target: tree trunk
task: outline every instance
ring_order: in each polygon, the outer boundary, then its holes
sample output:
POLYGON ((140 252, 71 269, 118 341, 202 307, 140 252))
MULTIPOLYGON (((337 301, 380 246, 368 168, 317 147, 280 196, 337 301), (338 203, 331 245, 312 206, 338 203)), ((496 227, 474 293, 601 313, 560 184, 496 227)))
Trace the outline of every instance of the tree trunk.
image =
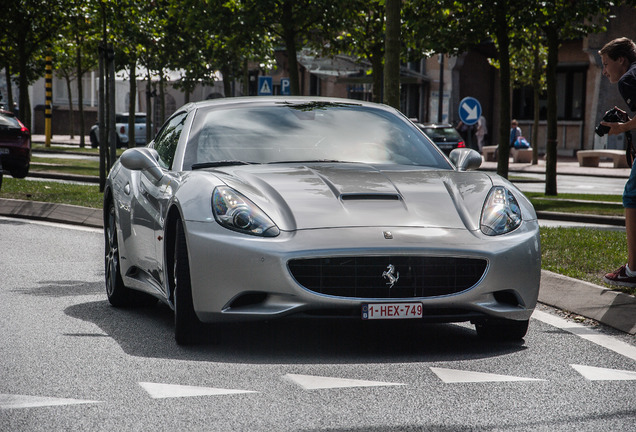
POLYGON ((8 97, 7 106, 7 110, 13 112, 15 107, 13 94, 11 77, 11 73, 9 65, 5 65, 5 74, 7 86, 7 99, 8 97))
POLYGON ((383 53, 382 46, 377 46, 373 51, 370 57, 372 68, 373 76, 372 74, 373 84, 373 102, 382 103, 383 97, 383 53))
POLYGON ((152 102, 151 98, 152 92, 150 71, 147 71, 146 92, 146 141, 147 143, 151 141, 153 135, 152 126, 152 102))
POLYGON ((401 23, 400 18, 401 4, 401 0, 386 0, 386 10, 385 14, 386 20, 386 41, 385 54, 384 77, 384 103, 400 110, 400 29, 401 23))
POLYGON ((497 38, 499 46, 500 72, 500 115, 497 174, 508 179, 510 149, 509 142, 511 118, 510 87, 510 52, 509 26, 506 14, 506 8, 502 7, 497 10, 497 38))
POLYGON ((538 165, 538 134, 540 110, 539 104, 540 96, 540 82, 541 66, 539 54, 539 49, 538 45, 535 45, 534 54, 534 60, 532 80, 533 90, 533 131, 531 139, 531 145, 533 150, 532 159, 532 165, 538 165))
POLYGON ((80 148, 85 148, 85 124, 83 104, 83 84, 82 80, 83 74, 81 63, 82 56, 82 52, 80 43, 78 41, 78 45, 76 55, 77 76, 78 98, 79 122, 80 127, 79 128, 80 148))
POLYGON ((65 80, 67 85, 67 89, 69 102, 69 124, 70 128, 69 133, 71 139, 74 138, 74 117, 73 108, 72 95, 71 80, 70 76, 66 76, 65 80))
POLYGON ((290 82, 290 87, 291 95, 301 95, 300 89, 298 66, 296 47, 296 31, 294 27, 293 6, 293 0, 286 0, 283 4, 281 22, 288 59, 288 66, 290 82))
POLYGON ((128 136, 129 140, 128 145, 129 148, 136 146, 136 139, 135 122, 136 124, 135 114, 137 110, 136 101, 136 95, 137 91, 136 82, 136 59, 131 59, 129 66, 130 67, 129 80, 130 78, 129 87, 128 128, 128 136))
POLYGON ((557 159, 557 88, 556 69, 558 61, 558 50, 559 46, 558 33, 558 29, 550 28, 546 30, 548 42, 547 81, 547 137, 546 160, 546 178, 545 195, 557 196, 557 159))

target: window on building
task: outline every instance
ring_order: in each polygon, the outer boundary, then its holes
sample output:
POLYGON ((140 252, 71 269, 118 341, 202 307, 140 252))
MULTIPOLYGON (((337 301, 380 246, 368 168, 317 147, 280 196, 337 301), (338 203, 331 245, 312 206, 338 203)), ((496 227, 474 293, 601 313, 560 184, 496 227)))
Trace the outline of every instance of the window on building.
MULTIPOLYGON (((585 104, 585 91, 587 67, 562 67, 557 70, 557 116, 559 120, 583 120, 585 104)), ((534 108, 533 89, 530 85, 513 91, 512 117, 521 120, 532 120, 534 115, 534 108)), ((539 114, 540 120, 547 120, 547 93, 543 92, 540 96, 539 101, 539 114)))

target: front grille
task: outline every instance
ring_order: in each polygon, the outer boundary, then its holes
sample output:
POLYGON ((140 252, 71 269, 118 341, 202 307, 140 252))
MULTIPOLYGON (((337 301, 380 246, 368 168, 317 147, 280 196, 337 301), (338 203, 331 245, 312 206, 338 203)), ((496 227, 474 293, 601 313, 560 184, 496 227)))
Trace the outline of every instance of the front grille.
POLYGON ((482 278, 487 266, 486 259, 441 257, 397 256, 385 256, 381 257, 345 257, 302 259, 290 260, 288 264, 291 273, 298 283, 310 291, 333 296, 355 298, 405 298, 432 297, 453 294, 466 290, 473 286, 482 278), (383 278, 383 272, 390 272, 389 265, 394 267, 393 276, 400 276, 391 288, 388 275, 383 278))

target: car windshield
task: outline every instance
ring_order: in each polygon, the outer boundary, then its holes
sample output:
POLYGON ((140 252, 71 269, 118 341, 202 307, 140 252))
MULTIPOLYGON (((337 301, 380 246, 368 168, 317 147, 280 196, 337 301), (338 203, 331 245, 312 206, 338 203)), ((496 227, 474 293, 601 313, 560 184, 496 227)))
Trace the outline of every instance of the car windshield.
POLYGON ((440 139, 454 140, 461 139, 458 133, 455 129, 451 128, 436 128, 428 127, 423 129, 426 134, 433 140, 442 140, 440 139))
MULTIPOLYGON (((122 115, 116 115, 116 123, 128 123, 129 119, 129 116, 124 114, 120 114, 122 115)), ((139 124, 144 123, 145 125, 146 120, 146 116, 142 115, 135 115, 135 123, 139 124)))
POLYGON ((0 114, 0 128, 20 128, 20 124, 16 118, 8 115, 2 114, 0 114))
POLYGON ((312 102, 300 104, 283 103, 267 106, 241 106, 230 108, 203 108, 197 112, 184 158, 184 168, 214 166, 214 162, 257 163, 325 162, 353 162, 377 164, 430 166, 445 169, 452 169, 449 163, 418 129, 401 117, 381 109, 356 104, 312 102))

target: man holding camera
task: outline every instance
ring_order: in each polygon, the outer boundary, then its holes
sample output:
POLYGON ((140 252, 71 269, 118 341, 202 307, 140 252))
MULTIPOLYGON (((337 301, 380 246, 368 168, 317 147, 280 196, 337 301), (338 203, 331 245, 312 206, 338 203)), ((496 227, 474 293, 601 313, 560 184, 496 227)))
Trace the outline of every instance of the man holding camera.
MULTIPOLYGON (((618 83, 618 90, 632 113, 636 112, 636 44, 628 38, 618 38, 607 43, 600 51, 603 68, 603 73, 611 83, 618 83)), ((606 274, 603 280, 608 284, 621 286, 636 287, 636 172, 633 166, 623 194, 623 204, 625 208, 625 218, 628 253, 628 263, 611 273, 606 274)), ((608 127, 610 135, 615 135, 636 129, 636 116, 631 118, 623 111, 616 108, 620 117, 626 120, 621 122, 601 122, 601 125, 608 127)), ((632 147, 630 158, 634 155, 632 147)))

